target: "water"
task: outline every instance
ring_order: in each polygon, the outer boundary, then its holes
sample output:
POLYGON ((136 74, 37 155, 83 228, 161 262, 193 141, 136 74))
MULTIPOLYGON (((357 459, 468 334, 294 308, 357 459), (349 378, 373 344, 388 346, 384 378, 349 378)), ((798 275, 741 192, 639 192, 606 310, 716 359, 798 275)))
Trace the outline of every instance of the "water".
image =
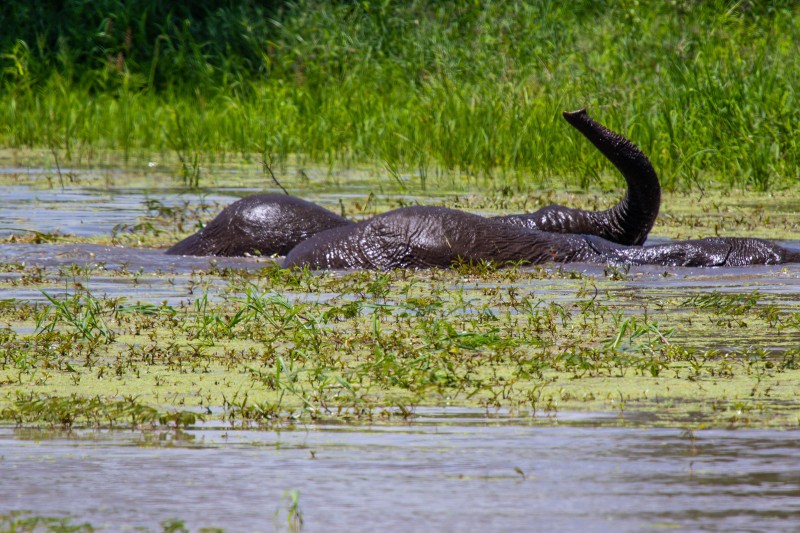
MULTIPOLYGON (((153 189, 124 187, 110 188, 67 186, 60 188, 37 189, 20 185, 0 185, 0 197, 4 200, 0 205, 0 238, 24 231, 35 231, 85 237, 110 234, 117 225, 132 225, 147 212, 146 202, 157 202, 166 208, 182 206, 185 202, 196 207, 201 203, 224 206, 245 196, 266 191, 255 188, 228 188, 207 190, 201 194, 162 188, 153 189)), ((340 199, 362 199, 366 202, 371 190, 360 184, 347 191, 322 189, 309 194, 304 193, 303 198, 316 203, 328 209, 338 212, 340 199)), ((421 201, 431 201, 431 197, 422 197, 411 195, 391 195, 392 200, 410 203, 421 201)))
MULTIPOLYGON (((607 415, 561 413, 548 419, 487 418, 482 411, 418 409, 414 421, 399 425, 312 425, 285 431, 237 430, 207 423, 184 432, 88 431, 53 433, 0 428, 0 514, 27 510, 38 516, 71 517, 73 525, 85 522, 102 531, 161 530, 164 520, 181 519, 191 531, 210 526, 230 531, 287 530, 287 491, 298 490, 305 531, 641 531, 645 530, 710 531, 800 531, 800 444, 797 431, 714 429, 688 433, 680 428, 648 428, 648 420, 607 415)), ((194 271, 229 267, 256 270, 269 266, 270 259, 166 257, 163 251, 82 244, 38 245, 0 245, 0 262, 48 268, 46 276, 57 277, 53 270, 79 265, 93 269, 86 286, 95 295, 174 305, 190 298, 185 288, 194 271), (142 273, 136 280, 113 275, 115 268, 142 273)), ((0 187, 0 237, 22 229, 87 236, 109 234, 117 224, 133 224, 145 212, 144 201, 154 199, 169 206, 193 199, 162 191, 67 188, 64 192, 15 187, 0 187)), ((623 300, 636 296, 673 296, 695 292, 756 290, 777 294, 793 305, 800 290, 800 265, 731 269, 673 269, 666 278, 662 267, 636 267, 608 291, 623 300)), ((557 281, 545 280, 540 287, 525 286, 550 299, 575 299, 574 285, 560 289, 557 281)), ((4 287, 2 299, 45 300, 35 284, 4 287)), ((570 264, 564 268, 602 276, 602 267, 570 264)), ((238 196, 222 192, 204 199, 226 203, 238 196)), ((25 273, 6 272, 1 279, 11 282, 25 273)), ((335 205, 336 195, 323 196, 323 206, 335 205)))
POLYGON ((191 429, 181 438, 123 431, 83 432, 58 436, 0 429, 0 510, 34 510, 39 516, 73 516, 73 523, 88 522, 100 530, 121 531, 142 528, 158 531, 163 520, 182 519, 189 530, 215 526, 230 531, 264 531, 286 526, 288 500, 281 498, 287 490, 298 490, 305 531, 530 531, 635 532, 653 529, 688 531, 800 531, 800 442, 796 431, 738 430, 706 430, 691 434, 679 429, 645 428, 611 417, 563 414, 542 423, 525 419, 484 419, 478 410, 424 411, 420 420, 397 426, 313 426, 282 432, 212 428, 191 429))
MULTIPOLYGON (((35 189, 25 186, 0 186, 0 196, 4 200, 0 206, 0 238, 24 230, 88 237, 95 235, 109 235, 118 224, 135 224, 138 217, 146 213, 146 201, 156 201, 166 207, 177 207, 187 201, 194 205, 201 203, 226 205, 246 195, 257 191, 228 190, 203 194, 179 194, 175 191, 159 189, 152 190, 133 188, 90 188, 73 186, 55 189, 35 189)), ((318 195, 317 201, 326 207, 333 208, 337 201, 332 195, 318 195)))

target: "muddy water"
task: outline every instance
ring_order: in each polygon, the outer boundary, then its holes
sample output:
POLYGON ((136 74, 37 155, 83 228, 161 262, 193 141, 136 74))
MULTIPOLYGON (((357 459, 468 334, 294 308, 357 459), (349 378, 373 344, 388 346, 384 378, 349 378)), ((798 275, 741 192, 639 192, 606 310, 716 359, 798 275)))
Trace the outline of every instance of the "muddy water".
MULTIPOLYGON (((118 247, 89 244, 7 244, 0 247, 0 262, 53 269, 63 269, 75 265, 92 269, 88 287, 94 293, 111 297, 124 297, 129 300, 158 301, 185 294, 185 289, 176 281, 196 271, 205 271, 211 268, 231 268, 255 271, 269 266, 274 260, 267 258, 185 257, 164 255, 163 250, 155 249, 118 247), (108 272, 121 269, 146 274, 173 274, 178 276, 142 276, 134 280, 115 277, 108 272)), ((775 293, 791 298, 800 294, 800 264, 715 269, 689 268, 667 269, 663 267, 645 266, 632 267, 614 290, 621 295, 634 290, 657 289, 665 297, 683 296, 689 293, 706 290, 743 292, 757 290, 762 293, 775 293)), ((44 300, 41 294, 36 288, 26 287, 4 289, 3 298, 44 300)), ((555 268, 603 278, 605 272, 601 265, 573 264, 555 268)), ((10 280, 21 275, 13 272, 0 275, 0 279, 10 280)), ((574 292, 571 287, 563 296, 568 299, 574 299, 574 292)), ((530 288, 531 281, 527 280, 522 288, 530 288)), ((559 291, 545 291, 557 297, 559 291)), ((800 247, 799 243, 792 243, 788 246, 800 247)))
MULTIPOLYGON (((66 187, 43 189, 22 185, 2 185, 0 191, 0 237, 23 231, 69 234, 84 237, 110 234, 118 224, 134 225, 147 211, 146 203, 154 200, 167 207, 179 206, 186 202, 195 205, 200 203, 224 205, 249 194, 261 192, 257 189, 239 188, 219 189, 201 194, 181 193, 168 189, 66 187)), ((166 256, 159 250, 78 244, 68 245, 19 245, 0 245, 0 262, 21 263, 32 266, 57 267, 76 265, 153 273, 164 272, 186 274, 212 266, 241 268, 256 270, 264 267, 265 259, 243 258, 195 258, 166 256)), ((723 269, 675 269, 666 276, 664 267, 636 267, 626 274, 632 285, 639 287, 675 288, 680 291, 713 287, 720 291, 752 288, 764 292, 795 293, 800 283, 800 265, 786 265, 723 269)), ((336 211, 340 198, 364 198, 370 194, 363 184, 357 184, 351 193, 321 189, 303 197, 336 211)), ((594 265, 565 265, 564 269, 595 275, 603 275, 603 267, 594 265)), ((413 196, 402 196, 405 202, 418 202, 432 199, 413 196)), ((800 250, 800 242, 785 242, 788 247, 800 250)), ((154 288, 154 299, 162 296, 162 288, 154 288)), ((17 298, 37 295, 21 293, 6 296, 17 298)), ((110 286, 109 296, 121 296, 110 286)), ((657 237, 647 241, 653 243, 666 241, 657 237)), ((6 172, 18 173, 21 169, 11 169, 6 172)), ((147 298, 147 291, 141 291, 143 297, 147 298)))
MULTIPOLYGON (((186 200, 195 205, 202 201, 209 204, 217 203, 224 205, 258 191, 236 190, 199 195, 195 194, 181 194, 168 190, 160 190, 69 187, 53 189, 35 189, 25 186, 0 186, 0 197, 3 201, 0 205, 0 237, 24 230, 72 235, 83 237, 110 233, 117 224, 135 224, 138 217, 146 213, 145 202, 156 201, 167 208, 182 205, 186 200)), ((338 196, 319 194, 315 200, 332 209, 337 203, 338 196)))
MULTIPOLYGON (((226 205, 245 196, 262 192, 262 189, 237 187, 233 188, 212 189, 200 194, 161 188, 156 189, 134 188, 100 188, 73 186, 42 189, 21 185, 0 185, 0 237, 25 230, 85 237, 110 234, 114 227, 120 224, 134 225, 138 217, 146 214, 146 202, 156 202, 165 207, 175 207, 188 203, 194 206, 204 203, 210 205, 226 205)), ((358 185, 350 192, 324 189, 308 194, 303 194, 303 198, 338 212, 340 200, 352 199, 366 201, 370 194, 369 188, 358 185)), ((408 203, 432 200, 412 195, 391 195, 395 201, 401 200, 408 203)))
MULTIPOLYGON (((160 530, 163 520, 182 519, 190 530, 215 526, 230 531, 286 529, 287 500, 280 500, 285 491, 298 490, 305 531, 481 531, 638 531, 656 529, 687 531, 800 531, 800 448, 797 431, 751 430, 706 430, 690 435, 677 428, 646 428, 646 421, 561 413, 556 420, 486 419, 481 411, 419 411, 415 422, 393 427, 310 426, 281 433, 202 426, 188 431, 178 439, 172 432, 156 435, 121 431, 50 434, 0 428, 0 513, 29 510, 37 516, 70 516, 76 524, 87 522, 102 531, 160 530)), ((92 294, 152 303, 185 301, 187 280, 193 271, 215 267, 262 269, 269 260, 248 258, 180 258, 164 255, 162 251, 79 244, 53 245, 0 245, 0 262, 59 269, 77 265, 94 269, 86 283, 92 294), (117 277, 108 271, 118 269, 147 273, 173 273, 169 276, 117 277)), ((0 235, 26 230, 87 235, 109 234, 116 224, 132 224, 145 212, 144 201, 155 199, 166 205, 180 205, 187 197, 137 190, 97 190, 74 188, 56 192, 0 186, 0 235)), ((672 297, 694 291, 758 290, 794 301, 800 293, 800 265, 715 270, 675 269, 665 276, 663 267, 632 268, 613 289, 623 300, 628 293, 648 291, 672 297)), ((1 298, 43 302, 44 296, 35 286, 4 287, 1 298)), ((574 287, 560 291, 550 279, 541 290, 555 299, 575 299, 574 287)), ((601 266, 571 265, 566 268, 603 276, 601 266)), ((221 193, 204 199, 226 203, 237 196, 221 193)), ((325 206, 335 205, 334 195, 321 198, 325 206)), ((1 275, 9 281, 21 273, 8 272, 1 275)))
POLYGON ((286 527, 288 500, 280 500, 286 491, 298 490, 305 531, 641 531, 655 529, 686 531, 800 531, 800 446, 797 432, 706 430, 689 434, 679 429, 644 429, 631 420, 559 413, 558 420, 502 419, 487 422, 481 411, 422 411, 418 420, 408 425, 376 427, 316 426, 281 432, 208 428, 187 431, 182 439, 129 432, 83 432, 58 436, 0 429, 0 511, 29 509, 42 516, 71 516, 74 523, 87 522, 103 531, 158 530, 165 519, 180 519, 193 532, 202 527, 217 527, 229 531, 263 531, 286 527))

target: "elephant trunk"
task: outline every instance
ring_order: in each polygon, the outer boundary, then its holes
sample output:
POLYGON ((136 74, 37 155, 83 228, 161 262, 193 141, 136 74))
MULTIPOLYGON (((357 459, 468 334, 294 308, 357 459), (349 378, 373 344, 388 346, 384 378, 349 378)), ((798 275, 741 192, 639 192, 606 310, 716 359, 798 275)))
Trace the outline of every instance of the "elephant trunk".
POLYGON ((645 241, 656 220, 660 204, 661 191, 657 175, 649 160, 640 149, 624 137, 608 129, 591 118, 583 108, 577 111, 563 113, 565 120, 582 134, 620 171, 627 183, 627 190, 623 199, 615 206, 605 211, 595 213, 599 223, 611 229, 612 235, 602 235, 608 239, 622 243, 640 245, 645 241))

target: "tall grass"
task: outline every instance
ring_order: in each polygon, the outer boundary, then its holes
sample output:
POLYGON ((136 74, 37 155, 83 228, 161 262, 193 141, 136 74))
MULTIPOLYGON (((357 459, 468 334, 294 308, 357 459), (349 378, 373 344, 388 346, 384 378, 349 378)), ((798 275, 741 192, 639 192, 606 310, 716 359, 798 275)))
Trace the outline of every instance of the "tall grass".
POLYGON ((249 28, 227 31, 242 36, 228 56, 219 52, 218 37, 186 35, 183 48, 170 39, 170 55, 152 43, 131 62, 78 65, 33 68, 37 55, 20 41, 4 52, 0 113, 0 144, 12 147, 47 147, 75 158, 90 151, 112 149, 130 153, 169 152, 204 155, 209 159, 256 152, 273 156, 279 162, 296 155, 304 162, 334 166, 376 164, 417 174, 422 185, 428 172, 453 170, 499 182, 510 179, 520 187, 553 181, 584 187, 599 180, 611 167, 559 117, 560 111, 586 106, 599 121, 630 137, 650 156, 668 190, 722 186, 767 190, 792 185, 800 178, 796 125, 800 123, 800 107, 795 87, 800 87, 800 60, 795 50, 800 38, 800 10, 793 3, 707 2, 480 2, 318 2, 302 0, 268 11, 249 28), (159 69, 164 64, 190 64, 201 74, 182 80, 159 69))

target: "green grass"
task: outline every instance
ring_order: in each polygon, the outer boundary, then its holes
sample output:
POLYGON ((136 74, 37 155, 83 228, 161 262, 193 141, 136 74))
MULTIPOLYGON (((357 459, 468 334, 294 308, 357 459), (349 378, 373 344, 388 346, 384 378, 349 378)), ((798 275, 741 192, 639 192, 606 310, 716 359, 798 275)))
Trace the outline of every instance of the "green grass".
MULTIPOLYGON (((800 121, 796 87, 800 86, 800 66, 795 44, 800 40, 799 9, 791 3, 601 2, 461 2, 433 3, 420 0, 412 3, 289 3, 254 21, 247 31, 235 25, 226 28, 249 43, 227 53, 220 49, 220 37, 198 33, 181 46, 176 36, 157 58, 150 34, 136 27, 122 63, 83 60, 45 63, 35 46, 15 44, 3 51, 0 96, 0 145, 17 148, 43 147, 64 161, 97 161, 105 150, 121 151, 125 157, 176 153, 182 162, 180 176, 187 185, 202 185, 201 163, 245 157, 298 166, 322 164, 332 168, 366 165, 411 177, 406 185, 414 190, 437 185, 442 173, 471 181, 518 188, 602 185, 611 167, 559 117, 562 110, 587 106, 598 120, 630 137, 651 157, 667 189, 679 190, 738 187, 772 191, 796 183, 799 176, 796 126, 800 121)), ((69 40, 62 40, 62 53, 71 58, 69 40)), ((230 13, 230 21, 242 24, 242 13, 230 13)), ((121 50, 124 32, 118 31, 116 41, 121 50)))
MULTIPOLYGON (((104 528, 101 526, 95 527, 90 522, 76 523, 71 516, 43 516, 30 511, 11 511, 0 514, 0 529, 5 533, 93 533, 104 528)), ((299 491, 287 491, 283 499, 288 500, 287 523, 290 531, 299 531, 302 524, 302 514, 299 507, 299 491)), ((160 522, 161 533, 185 533, 189 532, 183 520, 175 519, 167 519, 160 522)), ((199 528, 199 533, 217 533, 223 530, 216 528, 199 528)), ((154 531, 152 530, 136 529, 140 531, 154 531)))
POLYGON ((0 514, 0 526, 4 532, 16 533, 31 532, 72 533, 92 533, 96 530, 90 523, 73 523, 72 518, 68 517, 42 516, 29 511, 12 511, 0 514))
MULTIPOLYGON (((373 421, 409 417, 417 405, 481 407, 490 412, 503 408, 518 413, 570 410, 632 410, 653 413, 656 422, 669 425, 794 427, 800 423, 797 392, 800 381, 800 352, 796 342, 800 321, 800 308, 791 296, 753 291, 701 293, 672 284, 637 287, 638 276, 615 268, 595 277, 571 271, 464 266, 452 271, 313 273, 269 267, 255 273, 225 269, 172 280, 195 294, 194 301, 179 305, 137 303, 91 294, 89 273, 46 271, 43 277, 13 279, 8 283, 74 287, 75 294, 36 305, 9 299, 0 308, 0 423, 53 427, 186 427, 205 419, 218 419, 234 427, 272 426, 304 421, 373 421)), ((120 283, 136 275, 118 271, 120 283)))

